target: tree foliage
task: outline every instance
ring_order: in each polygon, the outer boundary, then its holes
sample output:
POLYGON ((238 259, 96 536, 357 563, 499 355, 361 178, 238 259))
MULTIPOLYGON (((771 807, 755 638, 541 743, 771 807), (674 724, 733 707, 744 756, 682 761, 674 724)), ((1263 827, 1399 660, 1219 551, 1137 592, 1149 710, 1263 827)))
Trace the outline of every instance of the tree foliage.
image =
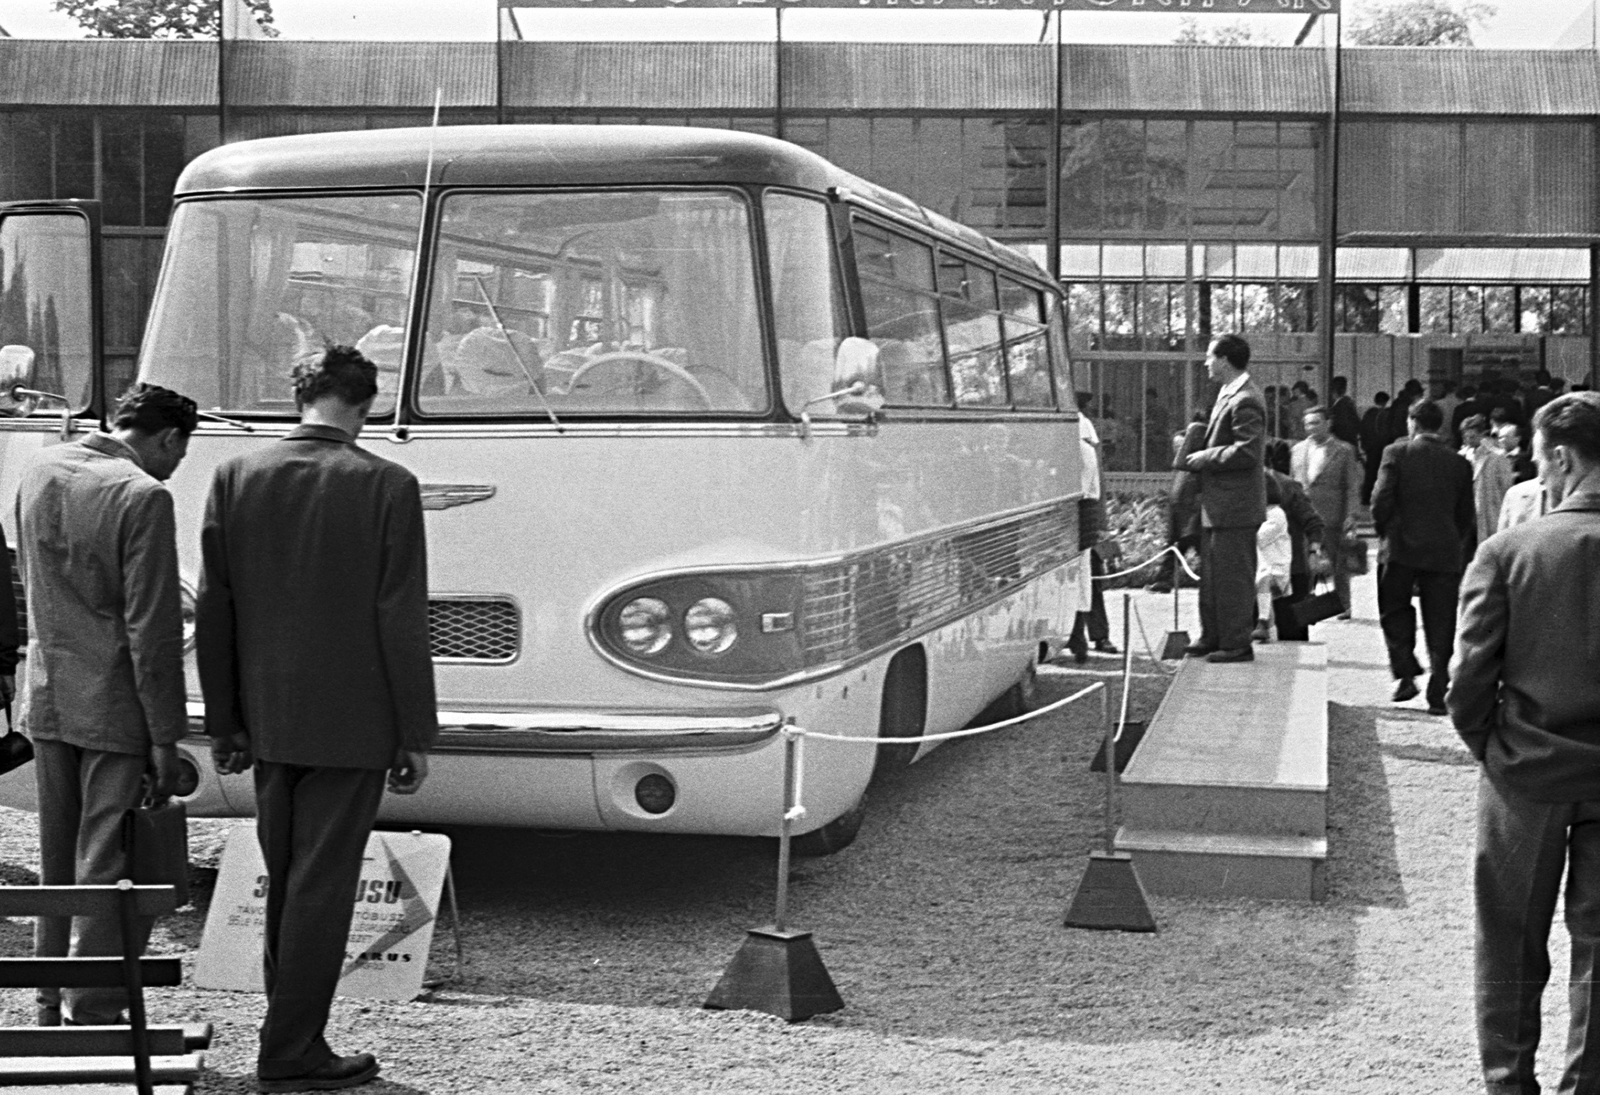
POLYGON ((1375 5, 1354 20, 1349 40, 1352 44, 1374 46, 1473 46, 1472 29, 1474 25, 1481 27, 1497 12, 1494 6, 1475 0, 1452 3, 1445 0, 1389 0, 1389 2, 1375 5))
POLYGON ((1207 23, 1203 28, 1200 20, 1193 17, 1180 19, 1180 30, 1174 39, 1176 43, 1216 45, 1255 45, 1262 44, 1253 27, 1243 22, 1232 22, 1220 24, 1207 23))
MULTIPOLYGON (((214 38, 218 35, 219 3, 215 0, 54 0, 54 7, 79 22, 96 38, 162 38, 169 39, 214 38)), ((267 36, 276 37, 278 33, 273 24, 270 0, 242 0, 267 36)))

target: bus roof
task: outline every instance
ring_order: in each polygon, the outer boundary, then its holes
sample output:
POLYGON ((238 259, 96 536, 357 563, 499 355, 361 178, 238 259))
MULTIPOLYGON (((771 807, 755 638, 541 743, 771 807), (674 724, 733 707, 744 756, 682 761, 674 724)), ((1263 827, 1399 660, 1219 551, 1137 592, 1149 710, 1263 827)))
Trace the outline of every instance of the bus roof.
POLYGON ((584 186, 705 184, 789 186, 819 192, 837 189, 1038 276, 1044 273, 1031 258, 883 187, 853 175, 798 145, 760 135, 727 130, 672 126, 547 125, 453 126, 402 128, 314 134, 253 140, 223 145, 196 158, 183 170, 176 187, 176 197, 240 190, 422 187, 432 147, 434 186, 584 186))

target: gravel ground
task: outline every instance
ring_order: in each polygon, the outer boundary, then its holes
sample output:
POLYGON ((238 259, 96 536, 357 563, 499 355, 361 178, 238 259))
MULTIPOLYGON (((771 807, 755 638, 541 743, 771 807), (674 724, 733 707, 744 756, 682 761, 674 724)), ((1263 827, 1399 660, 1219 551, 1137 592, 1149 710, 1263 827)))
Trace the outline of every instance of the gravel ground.
MULTIPOLYGON (((1060 923, 1099 832, 1101 777, 1089 773, 1099 714, 1081 706, 1028 727, 946 745, 875 794, 858 843, 832 858, 795 862, 791 924, 811 930, 847 1008, 797 1025, 752 1012, 706 1012, 699 1007, 749 927, 770 921, 775 857, 771 843, 747 840, 589 835, 566 837, 484 830, 452 832, 468 965, 460 979, 414 1003, 336 1002, 329 1037, 340 1051, 373 1050, 385 1063, 372 1095, 408 1092, 694 1093, 1157 1092, 1459 1093, 1477 1087, 1470 1009, 1471 931, 1469 888, 1475 770, 1444 719, 1429 718, 1417 704, 1391 707, 1370 577, 1357 581, 1357 619, 1318 627, 1331 649, 1331 761, 1329 898, 1321 904, 1153 898, 1156 935, 1071 931, 1060 923)), ((151 1014, 160 1021, 212 1020, 218 1031, 198 1092, 250 1092, 258 996, 188 989, 151 991, 151 1014)), ((193 959, 227 822, 193 822, 197 906, 160 925, 152 949, 193 959)), ((32 882, 37 864, 33 815, 0 810, 0 882, 32 882)), ((1096 656, 1087 666, 1046 667, 1041 698, 1057 699, 1093 679, 1114 679, 1118 660, 1096 656)), ((1134 718, 1150 716, 1167 682, 1154 664, 1140 660, 1131 705, 1134 718)), ((1553 1084, 1566 994, 1553 990, 1545 1073, 1553 1084)), ((29 925, 0 919, 0 953, 27 954, 29 925)), ((31 1020, 31 998, 15 990, 0 994, 0 1023, 31 1020)), ((1153 629, 1164 629, 1171 602, 1141 594, 1134 601, 1153 629)), ((435 974, 450 950, 443 927, 435 942, 435 974)))

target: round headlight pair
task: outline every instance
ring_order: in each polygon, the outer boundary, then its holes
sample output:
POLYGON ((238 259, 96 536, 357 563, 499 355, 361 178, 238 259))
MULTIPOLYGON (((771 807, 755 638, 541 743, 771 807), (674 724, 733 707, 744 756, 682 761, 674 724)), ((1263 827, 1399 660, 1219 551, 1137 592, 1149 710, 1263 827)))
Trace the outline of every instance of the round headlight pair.
MULTIPOLYGON (((657 598, 643 597, 628 602, 620 611, 618 621, 622 643, 633 654, 646 657, 660 653, 670 643, 673 633, 671 610, 666 603, 657 598)), ((691 648, 702 654, 721 654, 730 648, 739 637, 734 607, 719 598, 707 597, 696 602, 683 614, 684 638, 691 648)))

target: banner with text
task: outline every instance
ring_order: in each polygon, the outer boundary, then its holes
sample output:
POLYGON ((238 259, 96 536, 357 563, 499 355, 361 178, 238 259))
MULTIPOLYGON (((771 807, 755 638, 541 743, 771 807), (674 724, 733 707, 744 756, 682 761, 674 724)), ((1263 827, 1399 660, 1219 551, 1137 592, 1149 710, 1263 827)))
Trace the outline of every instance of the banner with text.
MULTIPOLYGON (((354 911, 338 993, 345 996, 398 1000, 414 999, 421 990, 450 852, 450 838, 437 834, 374 832, 368 838, 360 881, 352 897, 354 911)), ((263 992, 262 950, 267 877, 254 826, 239 826, 229 832, 196 963, 194 981, 201 988, 263 992)))
POLYGON ((1136 14, 1221 15, 1274 14, 1306 16, 1339 13, 1342 0, 498 0, 501 8, 737 8, 794 10, 846 8, 851 9, 891 9, 1126 12, 1136 14))

